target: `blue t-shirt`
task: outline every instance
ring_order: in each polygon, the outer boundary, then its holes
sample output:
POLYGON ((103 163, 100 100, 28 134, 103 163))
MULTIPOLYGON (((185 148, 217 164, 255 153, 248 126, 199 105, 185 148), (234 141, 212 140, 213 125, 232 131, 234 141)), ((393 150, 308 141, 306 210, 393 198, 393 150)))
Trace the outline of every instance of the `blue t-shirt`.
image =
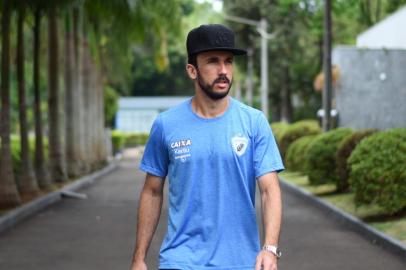
POLYGON ((139 168, 148 173, 164 178, 168 175, 169 185, 169 215, 167 233, 160 250, 160 268, 173 268, 185 270, 227 269, 232 270, 253 269, 256 257, 260 249, 258 229, 255 211, 255 187, 257 178, 269 172, 283 170, 283 164, 268 122, 261 112, 230 98, 229 107, 221 116, 208 119, 200 117, 192 111, 191 99, 159 115, 153 124, 148 142, 139 168))

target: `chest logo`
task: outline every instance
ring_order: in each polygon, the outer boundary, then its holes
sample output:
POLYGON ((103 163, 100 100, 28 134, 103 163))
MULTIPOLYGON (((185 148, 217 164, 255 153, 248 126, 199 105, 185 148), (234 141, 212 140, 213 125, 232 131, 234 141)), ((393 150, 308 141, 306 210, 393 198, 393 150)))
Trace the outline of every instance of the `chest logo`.
POLYGON ((235 135, 231 140, 232 146, 234 151, 238 156, 242 156, 245 152, 248 146, 248 140, 247 138, 240 135, 235 135))
POLYGON ((191 156, 191 147, 192 143, 191 139, 184 139, 182 140, 178 140, 170 143, 170 146, 173 152, 175 161, 176 160, 180 160, 182 162, 186 162, 191 156))

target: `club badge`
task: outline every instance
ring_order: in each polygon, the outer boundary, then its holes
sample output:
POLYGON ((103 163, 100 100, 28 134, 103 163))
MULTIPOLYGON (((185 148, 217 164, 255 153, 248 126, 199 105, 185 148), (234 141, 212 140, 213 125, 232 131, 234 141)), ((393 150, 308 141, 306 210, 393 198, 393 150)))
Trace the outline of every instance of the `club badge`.
POLYGON ((245 152, 247 148, 248 144, 248 140, 247 138, 240 135, 235 135, 231 140, 232 146, 234 151, 238 156, 242 156, 245 152))

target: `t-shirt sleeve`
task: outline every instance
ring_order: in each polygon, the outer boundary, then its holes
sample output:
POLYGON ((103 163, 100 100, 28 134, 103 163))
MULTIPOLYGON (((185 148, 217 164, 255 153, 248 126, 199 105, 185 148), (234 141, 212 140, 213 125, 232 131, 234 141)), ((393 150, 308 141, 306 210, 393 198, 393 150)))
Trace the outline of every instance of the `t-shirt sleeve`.
POLYGON ((257 178, 267 173, 275 171, 279 172, 285 169, 273 134, 269 124, 265 116, 261 113, 257 119, 257 130, 255 138, 254 147, 254 163, 255 177, 257 178))
POLYGON ((161 118, 158 116, 152 125, 149 138, 145 147, 144 153, 140 165, 140 169, 145 172, 159 177, 165 178, 167 174, 169 161, 167 149, 164 136, 164 131, 161 118))

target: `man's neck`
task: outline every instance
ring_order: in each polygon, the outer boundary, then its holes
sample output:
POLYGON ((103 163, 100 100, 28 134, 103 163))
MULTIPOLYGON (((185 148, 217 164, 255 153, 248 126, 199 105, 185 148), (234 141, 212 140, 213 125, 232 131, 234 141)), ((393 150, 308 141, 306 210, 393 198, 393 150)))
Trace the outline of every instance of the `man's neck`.
POLYGON ((205 95, 200 93, 196 93, 196 94, 192 99, 191 105, 194 112, 199 116, 203 118, 213 118, 218 117, 225 113, 228 108, 230 100, 229 96, 227 96, 221 99, 217 100, 213 100, 208 97, 205 95))

